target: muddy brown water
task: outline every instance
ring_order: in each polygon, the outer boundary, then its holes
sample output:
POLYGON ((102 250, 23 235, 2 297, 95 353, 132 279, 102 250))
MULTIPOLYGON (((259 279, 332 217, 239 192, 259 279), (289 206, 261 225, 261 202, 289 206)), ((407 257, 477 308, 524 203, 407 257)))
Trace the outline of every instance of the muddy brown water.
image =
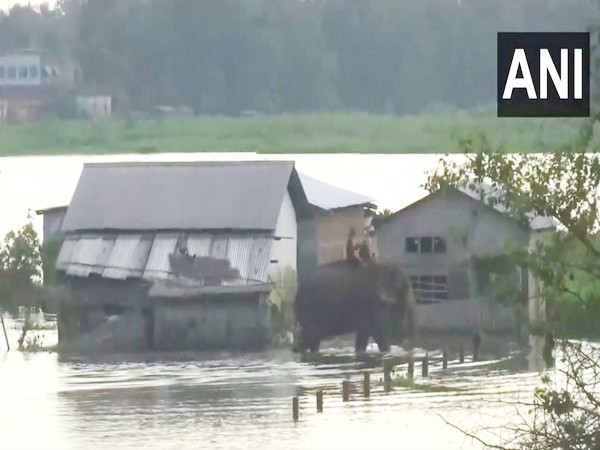
MULTIPOLYGON (((505 339, 487 337, 481 350, 486 361, 472 362, 468 350, 465 364, 459 364, 456 350, 462 338, 454 336, 434 336, 422 341, 431 359, 430 376, 423 380, 419 362, 415 366, 415 382, 430 387, 413 389, 396 387, 388 394, 378 382, 383 377, 381 355, 371 352, 364 359, 354 357, 350 336, 325 342, 320 356, 304 357, 284 349, 253 353, 151 353, 132 355, 58 355, 54 353, 23 353, 16 350, 20 323, 10 320, 7 324, 12 350, 6 353, 3 335, 0 340, 0 448, 173 448, 258 449, 357 448, 451 449, 480 447, 445 421, 470 431, 483 427, 503 427, 518 420, 513 401, 531 399, 543 365, 523 348, 505 339), (367 399, 362 396, 362 373, 367 367, 372 371, 371 397, 367 399), (341 385, 346 378, 353 382, 350 402, 342 402, 341 385), (300 396, 300 420, 292 421, 292 398, 295 394, 300 396), (440 345, 450 349, 449 369, 442 371, 440 345), (324 389, 324 412, 316 413, 315 391, 324 389)), ((35 331, 48 346, 56 342, 56 330, 35 331)), ((394 376, 406 374, 406 363, 396 366, 394 376)), ((392 355, 403 356, 402 348, 392 347, 392 355)), ((488 431, 481 431, 480 436, 491 438, 488 431)))

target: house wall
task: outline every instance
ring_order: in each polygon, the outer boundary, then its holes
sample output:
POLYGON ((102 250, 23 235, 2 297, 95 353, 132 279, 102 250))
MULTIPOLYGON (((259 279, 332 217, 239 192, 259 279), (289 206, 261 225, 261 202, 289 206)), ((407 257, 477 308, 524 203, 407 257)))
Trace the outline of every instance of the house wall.
POLYGON ((260 348, 268 342, 270 329, 268 304, 260 299, 258 294, 244 296, 240 295, 228 297, 224 296, 211 299, 188 301, 171 301, 157 305, 154 309, 154 348, 161 350, 181 350, 183 345, 185 349, 198 350, 221 348, 231 348, 235 349, 250 348, 260 348))
POLYGON ((43 240, 47 241, 55 237, 60 238, 63 236, 62 229, 62 224, 67 210, 58 210, 56 211, 51 211, 43 213, 43 240))
POLYGON ((274 304, 280 306, 285 302, 289 303, 294 299, 297 281, 297 259, 298 229, 295 210, 289 194, 286 192, 285 196, 282 203, 276 227, 275 236, 279 239, 274 242, 271 253, 271 263, 269 273, 269 277, 276 286, 271 293, 270 300, 274 304))
POLYGON ((503 331, 515 328, 515 314, 511 307, 504 307, 492 302, 489 292, 482 290, 479 282, 480 268, 474 257, 483 259, 504 255, 507 244, 511 242, 527 245, 528 231, 515 222, 480 203, 453 191, 447 191, 410 208, 381 225, 377 230, 380 259, 398 262, 406 273, 411 276, 423 275, 447 277, 447 299, 435 303, 418 305, 420 329, 427 331, 472 330, 476 325, 488 331, 503 331), (410 253, 406 251, 405 242, 406 237, 437 237, 445 238, 447 251, 440 253, 410 253))
MULTIPOLYGON (((316 218, 318 250, 318 264, 324 264, 345 259, 345 245, 348 235, 349 230, 353 227, 356 231, 359 240, 364 226, 365 220, 363 207, 360 206, 330 211, 319 212, 316 218)), ((372 248, 372 253, 376 250, 372 248)))
POLYGON ((33 54, 17 54, 0 57, 0 86, 39 86, 41 83, 40 56, 33 54), (13 71, 13 67, 16 72, 16 77, 9 76, 9 71, 13 71), (29 69, 33 67, 33 71, 29 69))
POLYGON ((71 279, 72 297, 74 301, 70 308, 62 308, 59 317, 59 336, 61 344, 79 346, 85 349, 120 350, 139 350, 146 349, 169 350, 189 350, 258 348, 266 344, 270 337, 270 313, 266 294, 247 294, 225 295, 186 299, 155 299, 147 297, 147 285, 136 281, 114 281, 94 278, 82 279, 71 279))

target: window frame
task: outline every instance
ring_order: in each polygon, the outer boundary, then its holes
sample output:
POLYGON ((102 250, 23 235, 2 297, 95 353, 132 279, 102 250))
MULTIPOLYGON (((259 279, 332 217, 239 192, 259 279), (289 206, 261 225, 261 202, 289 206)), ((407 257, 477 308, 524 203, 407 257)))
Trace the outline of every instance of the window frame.
POLYGON ((18 79, 21 80, 25 80, 29 79, 29 69, 28 65, 19 65, 18 68, 18 79))
POLYGON ((404 246, 405 253, 412 254, 441 254, 446 253, 448 248, 446 239, 442 236, 406 236, 404 246))
POLYGON ((422 274, 420 275, 413 275, 409 276, 415 297, 416 302, 420 304, 435 304, 450 300, 448 291, 449 285, 449 278, 447 274, 428 275, 422 274))
POLYGON ((39 77, 39 68, 37 65, 33 64, 34 65, 29 65, 29 72, 28 72, 30 80, 31 79, 38 79, 39 77))

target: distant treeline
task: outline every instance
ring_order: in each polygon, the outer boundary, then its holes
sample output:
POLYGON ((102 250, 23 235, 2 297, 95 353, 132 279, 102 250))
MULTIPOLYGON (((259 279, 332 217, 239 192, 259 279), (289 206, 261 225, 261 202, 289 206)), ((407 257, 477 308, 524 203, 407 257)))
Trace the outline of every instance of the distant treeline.
POLYGON ((597 0, 76 0, 59 0, 56 9, 17 7, 0 17, 0 51, 4 53, 25 47, 36 47, 72 56, 79 64, 87 87, 111 92, 120 106, 129 109, 143 109, 156 104, 186 104, 203 114, 237 114, 245 110, 270 113, 341 109, 363 110, 376 113, 413 114, 441 106, 473 108, 494 102, 496 85, 496 31, 582 31, 598 17, 597 0))

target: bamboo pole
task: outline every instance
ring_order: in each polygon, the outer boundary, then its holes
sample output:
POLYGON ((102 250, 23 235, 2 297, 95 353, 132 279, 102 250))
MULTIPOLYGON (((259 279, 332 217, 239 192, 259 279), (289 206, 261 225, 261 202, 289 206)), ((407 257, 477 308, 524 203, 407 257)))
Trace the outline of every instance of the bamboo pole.
POLYGON ((4 334, 6 342, 7 347, 7 351, 10 351, 10 347, 9 340, 7 334, 4 320, 3 315, 4 314, 0 313, 0 320, 2 324, 4 334))

